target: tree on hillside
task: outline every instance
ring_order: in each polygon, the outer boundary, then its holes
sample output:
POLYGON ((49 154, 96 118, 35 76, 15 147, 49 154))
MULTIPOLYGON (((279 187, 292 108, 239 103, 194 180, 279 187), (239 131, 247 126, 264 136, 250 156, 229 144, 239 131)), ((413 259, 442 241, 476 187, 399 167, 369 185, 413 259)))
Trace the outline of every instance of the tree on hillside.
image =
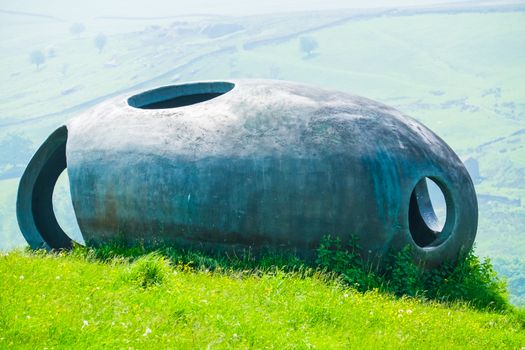
POLYGON ((299 45, 301 51, 306 54, 307 57, 312 55, 314 51, 314 50, 318 48, 318 43, 314 38, 310 37, 302 37, 301 36, 299 45))
POLYGON ((95 37, 94 42, 95 47, 99 50, 99 54, 103 51, 101 50, 105 47, 107 40, 107 36, 102 33, 100 33, 95 37))
POLYGON ((46 59, 44 53, 40 50, 35 50, 30 53, 30 61, 31 63, 36 65, 37 69, 38 70, 39 70, 39 66, 44 63, 46 59))
POLYGON ((80 35, 85 29, 85 26, 81 23, 75 23, 71 25, 69 29, 70 33, 76 36, 80 35))

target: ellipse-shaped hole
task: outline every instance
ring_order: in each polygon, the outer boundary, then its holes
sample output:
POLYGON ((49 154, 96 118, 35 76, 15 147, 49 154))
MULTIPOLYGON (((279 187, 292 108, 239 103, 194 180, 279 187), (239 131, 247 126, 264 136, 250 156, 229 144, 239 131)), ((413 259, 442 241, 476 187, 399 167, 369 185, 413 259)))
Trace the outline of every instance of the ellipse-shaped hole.
POLYGON ((195 104, 207 101, 229 92, 234 88, 235 84, 228 82, 201 82, 199 83, 193 83, 161 87, 138 94, 133 96, 128 99, 128 104, 133 107, 144 109, 164 109, 181 107, 195 104))
POLYGON ((72 202, 71 197, 69 180, 66 168, 58 178, 53 190, 52 199, 53 210, 57 221, 59 225, 69 238, 78 243, 85 245, 85 243, 77 221, 72 202))
POLYGON ((445 230, 447 219, 447 212, 449 209, 449 203, 447 203, 447 197, 443 187, 440 183, 429 177, 423 177, 416 185, 412 192, 409 207, 409 229, 414 242, 420 247, 427 247, 439 244, 447 238, 445 230))

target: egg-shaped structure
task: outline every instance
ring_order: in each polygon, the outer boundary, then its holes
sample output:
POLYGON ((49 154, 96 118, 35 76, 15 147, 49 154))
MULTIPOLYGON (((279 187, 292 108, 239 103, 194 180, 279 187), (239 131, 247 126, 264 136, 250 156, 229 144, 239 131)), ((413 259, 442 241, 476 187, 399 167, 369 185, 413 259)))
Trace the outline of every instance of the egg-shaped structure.
POLYGON ((429 266, 456 259, 459 253, 472 246, 477 229, 477 203, 473 184, 462 162, 446 143, 420 123, 390 107, 362 97, 284 81, 240 80, 228 82, 200 82, 161 87, 134 95, 114 98, 98 105, 56 130, 37 151, 21 179, 18 195, 17 214, 20 228, 31 247, 63 248, 71 245, 71 241, 56 222, 51 200, 54 185, 60 173, 67 167, 75 215, 86 243, 98 244, 123 239, 129 242, 160 242, 199 249, 256 249, 268 247, 292 250, 302 256, 311 256, 324 235, 357 236, 364 256, 381 257, 387 252, 411 245, 419 259, 429 266), (446 199, 446 221, 442 229, 435 225, 435 214, 428 196, 425 178, 433 179, 446 199))

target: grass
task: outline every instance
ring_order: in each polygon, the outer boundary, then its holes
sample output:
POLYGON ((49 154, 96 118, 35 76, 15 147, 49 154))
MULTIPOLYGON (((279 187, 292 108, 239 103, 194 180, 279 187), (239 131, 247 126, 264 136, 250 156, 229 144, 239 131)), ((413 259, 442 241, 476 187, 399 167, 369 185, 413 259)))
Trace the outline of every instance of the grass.
POLYGON ((520 348, 525 346, 525 317, 517 312, 501 312, 477 311, 464 304, 447 305, 414 298, 399 298, 376 291, 361 293, 347 287, 325 273, 304 267, 291 268, 280 263, 267 261, 259 268, 248 268, 245 263, 229 268, 219 266, 210 270, 193 263, 167 259, 156 252, 132 258, 119 257, 100 250, 75 250, 71 253, 53 253, 16 251, 0 256, 0 348, 279 348, 443 348, 520 348))

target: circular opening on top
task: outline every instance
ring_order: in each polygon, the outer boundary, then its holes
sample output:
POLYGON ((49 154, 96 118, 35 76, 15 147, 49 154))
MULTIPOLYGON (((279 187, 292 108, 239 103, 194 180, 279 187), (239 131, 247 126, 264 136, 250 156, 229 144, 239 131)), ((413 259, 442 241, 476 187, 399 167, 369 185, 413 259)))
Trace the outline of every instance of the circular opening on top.
POLYGON ((53 210, 57 221, 59 225, 69 238, 80 244, 85 245, 85 243, 79 227, 77 221, 72 202, 68 175, 65 169, 58 178, 53 190, 52 199, 53 210))
POLYGON ((128 99, 128 104, 132 107, 144 109, 164 109, 181 107, 195 104, 207 101, 229 92, 234 88, 235 84, 228 82, 202 82, 195 83, 167 86, 147 91, 133 96, 128 99))
POLYGON ((432 178, 424 177, 416 185, 411 195, 409 207, 409 229, 414 242, 420 247, 425 247, 436 246, 442 243, 450 234, 450 230, 447 230, 447 216, 451 204, 444 185, 432 178))

